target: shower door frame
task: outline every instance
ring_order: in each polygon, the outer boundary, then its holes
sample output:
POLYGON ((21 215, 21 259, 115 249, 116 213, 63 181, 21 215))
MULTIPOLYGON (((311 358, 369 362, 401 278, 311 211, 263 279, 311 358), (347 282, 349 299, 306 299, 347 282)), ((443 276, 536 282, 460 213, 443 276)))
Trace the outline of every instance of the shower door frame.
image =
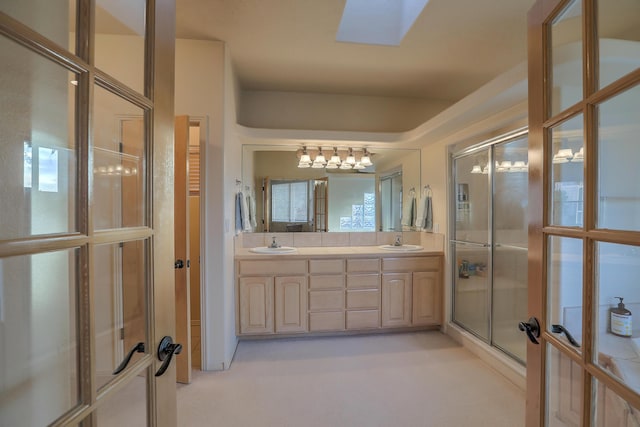
MULTIPOLYGON (((494 271, 493 264, 495 247, 494 224, 494 195, 495 183, 494 148, 500 144, 504 144, 509 142, 528 137, 529 129, 525 126, 501 135, 464 148, 450 154, 449 205, 449 247, 451 275, 451 292, 450 321, 490 346, 497 349, 515 361, 526 367, 526 363, 511 352, 493 342, 493 321, 494 271), (456 240, 457 204, 456 160, 478 153, 487 149, 488 180, 487 201, 488 216, 487 245, 479 243, 456 240), (455 257, 457 244, 480 246, 489 249, 488 258, 488 284, 487 293, 488 335, 486 339, 459 321, 455 319, 456 295, 456 288, 458 276, 458 268, 455 257)), ((514 327, 518 326, 514 322, 514 327)))

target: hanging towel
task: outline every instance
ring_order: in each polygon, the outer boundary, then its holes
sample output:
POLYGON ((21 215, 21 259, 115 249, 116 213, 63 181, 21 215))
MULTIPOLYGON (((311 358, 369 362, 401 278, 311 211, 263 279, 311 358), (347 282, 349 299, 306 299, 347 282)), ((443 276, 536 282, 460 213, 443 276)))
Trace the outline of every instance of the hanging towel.
POLYGON ((423 201, 423 209, 421 217, 419 221, 415 226, 422 229, 425 231, 431 232, 433 228, 433 218, 432 199, 431 195, 427 195, 423 201))
POLYGON ((410 201, 405 206, 403 210, 402 220, 401 221, 401 225, 409 227, 413 226, 416 216, 416 201, 415 197, 411 197, 410 201))
POLYGON ((235 229, 236 233, 240 233, 242 230, 242 200, 241 202, 242 193, 238 193, 236 194, 235 207, 235 229))
POLYGON ((247 197, 246 199, 242 192, 240 192, 241 205, 242 219, 242 230, 246 232, 250 232, 251 230, 250 220, 249 215, 249 210, 247 204, 247 197))
POLYGON ((256 230, 255 229, 257 225, 256 216, 256 209, 255 198, 250 195, 248 196, 247 197, 247 201, 249 208, 250 225, 252 230, 256 230))

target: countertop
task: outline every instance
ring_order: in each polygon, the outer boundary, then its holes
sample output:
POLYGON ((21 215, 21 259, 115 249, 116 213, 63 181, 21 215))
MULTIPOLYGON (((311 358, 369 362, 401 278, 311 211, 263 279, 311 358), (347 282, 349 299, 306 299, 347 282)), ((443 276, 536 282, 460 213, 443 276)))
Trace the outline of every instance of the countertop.
POLYGON ((246 259, 280 259, 284 258, 291 259, 295 259, 313 257, 320 257, 351 256, 356 257, 375 256, 398 257, 425 256, 444 256, 443 251, 435 250, 427 248, 421 250, 409 251, 394 251, 382 249, 377 246, 346 246, 344 247, 298 247, 295 252, 280 254, 264 254, 251 252, 249 248, 244 248, 236 249, 235 254, 235 259, 239 260, 246 259))

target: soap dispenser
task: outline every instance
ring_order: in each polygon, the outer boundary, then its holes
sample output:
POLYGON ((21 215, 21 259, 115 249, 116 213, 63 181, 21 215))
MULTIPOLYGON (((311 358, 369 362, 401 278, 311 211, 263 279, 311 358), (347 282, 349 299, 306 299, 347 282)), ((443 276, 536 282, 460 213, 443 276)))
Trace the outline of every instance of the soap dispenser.
POLYGON ((617 307, 610 310, 610 317, 611 331, 613 334, 625 337, 630 337, 632 334, 632 315, 631 311, 625 308, 622 297, 614 297, 620 300, 617 307))

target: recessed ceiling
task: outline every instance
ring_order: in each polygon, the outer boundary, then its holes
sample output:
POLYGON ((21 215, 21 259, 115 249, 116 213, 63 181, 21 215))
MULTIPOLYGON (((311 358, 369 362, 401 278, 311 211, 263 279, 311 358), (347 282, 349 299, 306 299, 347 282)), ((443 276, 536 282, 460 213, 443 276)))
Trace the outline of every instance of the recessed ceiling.
POLYGON ((177 36, 181 38, 221 40, 226 42, 241 86, 244 90, 310 92, 422 98, 456 102, 510 68, 526 60, 526 15, 535 0, 430 0, 402 41, 399 46, 362 45, 335 41, 346 0, 177 0, 177 36))

